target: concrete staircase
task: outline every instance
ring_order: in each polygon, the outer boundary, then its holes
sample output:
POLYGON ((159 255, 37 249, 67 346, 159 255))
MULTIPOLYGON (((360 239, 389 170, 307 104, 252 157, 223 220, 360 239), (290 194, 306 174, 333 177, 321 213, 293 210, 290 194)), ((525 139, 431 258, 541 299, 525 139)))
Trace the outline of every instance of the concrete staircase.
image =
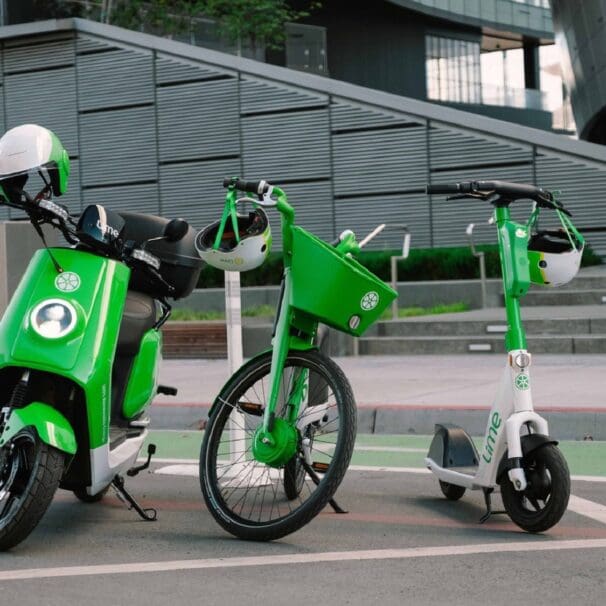
MULTIPOLYGON (((598 267, 581 271, 579 276, 568 285, 557 289, 533 287, 522 301, 522 316, 526 330, 529 350, 538 353, 606 353, 606 268, 598 267)), ((491 308, 452 314, 419 317, 377 323, 360 339, 359 350, 361 354, 442 354, 484 352, 505 352, 504 335, 506 328, 504 308, 491 308)))

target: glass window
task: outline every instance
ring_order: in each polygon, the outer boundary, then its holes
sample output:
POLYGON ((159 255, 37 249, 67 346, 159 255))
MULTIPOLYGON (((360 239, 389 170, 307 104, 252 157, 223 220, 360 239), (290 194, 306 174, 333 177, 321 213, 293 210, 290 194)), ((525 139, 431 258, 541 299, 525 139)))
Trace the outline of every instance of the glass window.
POLYGON ((480 48, 480 43, 472 41, 432 35, 427 35, 426 40, 426 61, 427 99, 465 103, 481 103, 480 48))

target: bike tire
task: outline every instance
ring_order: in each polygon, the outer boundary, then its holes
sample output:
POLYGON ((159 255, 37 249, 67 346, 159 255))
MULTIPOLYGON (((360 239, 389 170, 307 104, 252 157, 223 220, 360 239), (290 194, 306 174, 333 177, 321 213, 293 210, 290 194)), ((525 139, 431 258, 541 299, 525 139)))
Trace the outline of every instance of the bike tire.
POLYGON ((452 501, 456 501, 463 497, 466 491, 466 488, 440 480, 439 482, 440 488, 443 494, 447 499, 452 501))
POLYGON ((558 448, 552 444, 545 444, 524 457, 522 464, 528 484, 527 488, 522 491, 516 491, 506 473, 501 482, 501 495, 505 509, 513 522, 526 531, 533 533, 543 532, 554 526, 561 518, 566 510, 570 494, 570 475, 566 461, 558 448))
POLYGON ((110 488, 110 484, 93 495, 88 494, 85 488, 79 488, 72 491, 75 496, 82 502, 90 504, 100 502, 104 498, 110 488))
MULTIPOLYGON (((300 431, 296 456, 302 456, 303 433, 311 443, 310 451, 324 461, 323 475, 317 486, 308 479, 300 486, 295 477, 284 477, 295 469, 292 459, 280 468, 272 467, 255 461, 252 453, 251 438, 256 428, 262 421, 262 410, 265 397, 269 394, 268 381, 271 364, 271 351, 250 361, 235 373, 219 395, 207 424, 200 452, 200 483, 206 505, 217 522, 228 532, 241 539, 264 541, 279 539, 303 527, 323 509, 335 493, 345 474, 352 456, 356 432, 356 414, 354 397, 348 380, 336 363, 319 352, 313 350, 304 352, 292 351, 287 355, 280 393, 288 392, 287 376, 292 368, 307 368, 313 376, 314 393, 309 393, 307 411, 314 410, 313 405, 316 391, 327 394, 326 403, 322 404, 327 413, 321 420, 304 426, 304 432, 300 431), (243 449, 232 456, 233 462, 223 459, 229 439, 228 421, 235 411, 244 416, 237 420, 241 425, 246 437, 235 443, 243 449), (247 402, 248 413, 236 406, 247 402), (259 407, 250 414, 251 401, 259 407)), ((279 416, 285 411, 283 406, 275 415, 279 416)))
POLYGON ((7 491, 0 503, 0 551, 5 551, 15 546, 27 538, 37 525, 50 505, 62 476, 64 468, 64 456, 62 452, 42 442, 33 430, 27 429, 18 433, 2 450, 5 450, 0 471, 0 488, 7 491), (14 447, 9 455, 7 449, 11 443, 14 447))

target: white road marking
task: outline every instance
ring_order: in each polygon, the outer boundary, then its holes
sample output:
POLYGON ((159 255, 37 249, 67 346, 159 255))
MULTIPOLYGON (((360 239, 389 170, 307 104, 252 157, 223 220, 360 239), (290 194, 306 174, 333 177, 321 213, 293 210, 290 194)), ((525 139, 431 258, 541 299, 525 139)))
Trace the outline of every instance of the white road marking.
POLYGON ((411 548, 296 554, 244 557, 148 562, 43 568, 23 569, 0 571, 0 581, 116 574, 132 574, 150 572, 166 572, 184 570, 235 568, 255 566, 270 566, 300 564, 317 564, 323 562, 366 561, 396 559, 426 558, 459 555, 493 554, 498 555, 504 552, 519 552, 600 549, 606 548, 606 539, 562 540, 548 540, 542 539, 536 542, 531 540, 525 541, 468 545, 455 545, 411 548))
POLYGON ((599 522, 606 524, 606 506, 572 495, 571 494, 569 501, 568 510, 572 511, 583 516, 588 517, 599 522))

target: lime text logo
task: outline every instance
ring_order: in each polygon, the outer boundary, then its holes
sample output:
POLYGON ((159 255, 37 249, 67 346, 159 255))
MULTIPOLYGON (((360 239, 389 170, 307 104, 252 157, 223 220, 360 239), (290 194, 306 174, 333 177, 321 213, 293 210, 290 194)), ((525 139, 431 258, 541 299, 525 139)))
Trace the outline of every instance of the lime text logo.
POLYGON ((496 439, 499 429, 502 424, 502 420, 498 412, 494 412, 491 418, 485 445, 482 455, 483 460, 487 463, 491 462, 493 456, 494 448, 496 444, 496 439))

